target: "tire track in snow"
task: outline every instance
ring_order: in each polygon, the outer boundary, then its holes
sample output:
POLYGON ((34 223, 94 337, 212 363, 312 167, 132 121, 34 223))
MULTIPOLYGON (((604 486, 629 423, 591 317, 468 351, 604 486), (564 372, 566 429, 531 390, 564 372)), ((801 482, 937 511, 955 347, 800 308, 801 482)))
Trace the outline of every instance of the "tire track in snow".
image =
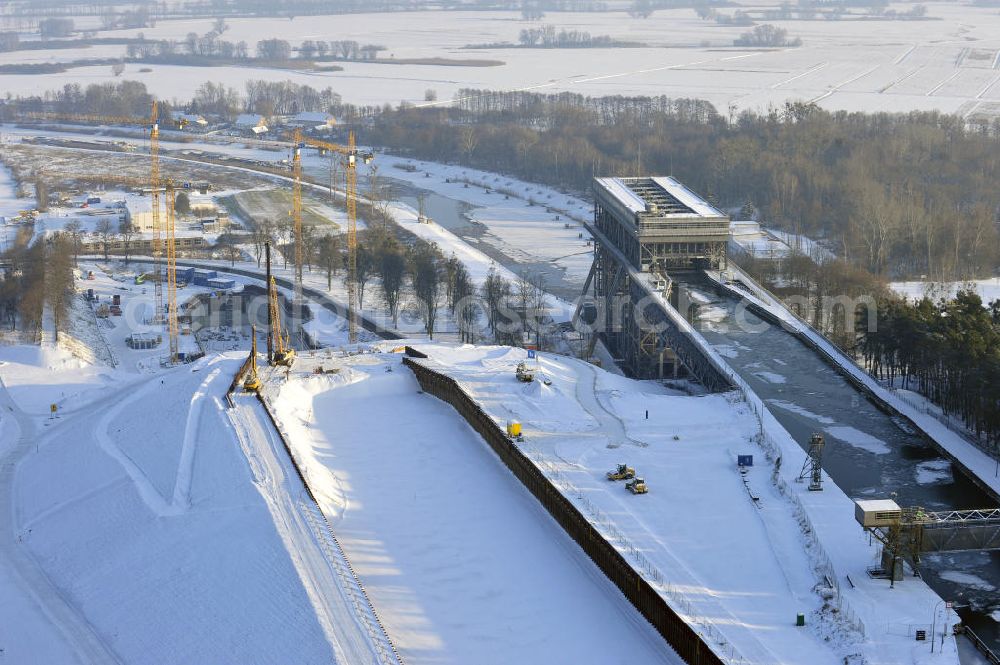
POLYGON ((947 77, 937 85, 935 86, 926 93, 925 92, 925 96, 933 96, 934 94, 948 83, 958 77, 962 70, 959 70, 947 77))
POLYGON ((882 65, 876 65, 832 87, 827 91, 809 100, 809 103, 816 103, 832 95, 844 87, 870 74, 879 68, 882 65))
MULTIPOLYGON (((110 646, 76 606, 51 580, 27 548, 17 547, 15 539, 18 528, 15 517, 13 490, 17 465, 54 430, 74 421, 70 419, 64 420, 43 434, 38 433, 35 421, 18 407, 0 377, 0 403, 15 420, 18 433, 17 441, 0 457, 0 542, 0 561, 4 561, 4 568, 35 601, 39 610, 63 637, 82 663, 87 665, 121 662, 110 646)), ((117 400, 120 391, 111 396, 117 400)))

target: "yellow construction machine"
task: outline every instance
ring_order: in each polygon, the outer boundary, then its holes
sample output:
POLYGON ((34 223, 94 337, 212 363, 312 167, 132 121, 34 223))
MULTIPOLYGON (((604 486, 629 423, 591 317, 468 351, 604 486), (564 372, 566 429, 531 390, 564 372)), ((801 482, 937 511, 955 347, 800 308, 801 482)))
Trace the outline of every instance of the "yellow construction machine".
POLYGON ((534 381, 534 374, 533 370, 529 368, 525 362, 519 362, 516 368, 516 376, 518 381, 527 383, 534 381))
POLYGON ((269 286, 269 317, 273 338, 274 348, 271 363, 276 366, 291 367, 295 357, 295 351, 290 345, 287 333, 283 334, 281 326, 281 320, 277 289, 275 281, 272 276, 269 286))
POLYGON ((625 487, 632 493, 635 494, 644 494, 648 492, 648 488, 643 478, 636 478, 626 483, 625 487))
POLYGON ((244 382, 243 387, 246 392, 259 392, 262 386, 262 384, 259 378, 257 368, 257 357, 256 334, 255 326, 252 326, 252 348, 250 358, 250 368, 247 377, 244 382))
POLYGON ((614 481, 631 479, 635 477, 635 472, 634 468, 629 467, 625 464, 618 464, 616 470, 607 472, 606 476, 608 480, 614 481))

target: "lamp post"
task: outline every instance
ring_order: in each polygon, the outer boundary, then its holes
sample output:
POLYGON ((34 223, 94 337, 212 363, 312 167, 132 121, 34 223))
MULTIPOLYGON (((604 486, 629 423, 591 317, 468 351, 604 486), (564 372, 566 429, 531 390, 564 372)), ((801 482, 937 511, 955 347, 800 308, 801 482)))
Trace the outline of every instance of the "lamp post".
POLYGON ((936 620, 939 606, 943 603, 946 603, 946 607, 950 609, 951 605, 951 601, 946 601, 942 599, 937 602, 934 607, 934 611, 932 619, 931 644, 931 653, 934 653, 936 636, 936 620))

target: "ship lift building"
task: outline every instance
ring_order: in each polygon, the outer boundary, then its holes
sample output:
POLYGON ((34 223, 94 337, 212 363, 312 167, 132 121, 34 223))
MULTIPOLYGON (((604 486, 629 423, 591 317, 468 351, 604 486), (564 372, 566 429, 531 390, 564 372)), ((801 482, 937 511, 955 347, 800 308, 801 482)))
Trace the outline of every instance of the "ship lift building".
POLYGON ((678 377, 685 368, 702 378, 703 382, 722 385, 725 381, 715 376, 697 352, 669 320, 669 316, 648 299, 651 290, 669 301, 673 295, 671 275, 681 271, 704 270, 722 270, 726 268, 730 221, 728 217, 672 177, 603 177, 594 179, 594 218, 591 230, 596 242, 594 262, 584 288, 585 298, 592 284, 596 311, 591 346, 600 338, 612 356, 629 375, 638 378, 659 378, 678 377))

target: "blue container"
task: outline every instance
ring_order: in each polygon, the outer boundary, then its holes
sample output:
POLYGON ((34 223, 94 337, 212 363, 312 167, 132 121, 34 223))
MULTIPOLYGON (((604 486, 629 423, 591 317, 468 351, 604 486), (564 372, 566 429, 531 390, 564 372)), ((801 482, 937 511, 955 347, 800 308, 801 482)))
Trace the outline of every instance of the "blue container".
POLYGON ((738 455, 738 466, 745 467, 753 466, 753 455, 738 455))

